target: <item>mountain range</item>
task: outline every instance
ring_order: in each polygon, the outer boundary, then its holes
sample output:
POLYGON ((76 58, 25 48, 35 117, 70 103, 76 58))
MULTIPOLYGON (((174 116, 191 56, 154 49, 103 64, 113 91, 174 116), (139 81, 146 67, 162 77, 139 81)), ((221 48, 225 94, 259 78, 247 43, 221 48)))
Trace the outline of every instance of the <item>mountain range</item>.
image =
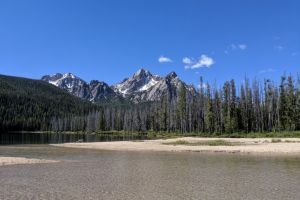
POLYGON ((46 75, 42 77, 42 80, 58 87, 67 91, 77 97, 93 102, 106 102, 125 101, 129 101, 135 103, 152 101, 156 101, 160 100, 162 96, 168 94, 170 99, 176 98, 179 90, 181 86, 185 87, 187 92, 187 96, 196 95, 196 90, 192 85, 188 85, 179 78, 175 72, 170 72, 167 76, 163 77, 157 75, 153 75, 150 71, 144 69, 140 69, 130 77, 125 79, 119 83, 114 85, 109 85, 103 81, 93 80, 89 83, 71 73, 57 73, 53 75, 46 75))

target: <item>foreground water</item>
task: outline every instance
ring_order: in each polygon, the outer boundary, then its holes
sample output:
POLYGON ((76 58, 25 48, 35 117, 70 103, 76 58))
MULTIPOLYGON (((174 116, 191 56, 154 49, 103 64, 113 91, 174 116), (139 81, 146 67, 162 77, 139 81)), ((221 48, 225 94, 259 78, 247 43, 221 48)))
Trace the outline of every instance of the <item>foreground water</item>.
POLYGON ((0 146, 0 156, 14 156, 32 158, 52 159, 62 161, 58 163, 4 166, 0 167, 0 199, 126 199, 130 200, 151 199, 181 199, 250 199, 268 199, 272 200, 293 199, 300 199, 300 157, 292 156, 286 157, 219 154, 148 152, 129 152, 107 151, 74 149, 54 147, 46 145, 23 145, 21 146, 0 146))

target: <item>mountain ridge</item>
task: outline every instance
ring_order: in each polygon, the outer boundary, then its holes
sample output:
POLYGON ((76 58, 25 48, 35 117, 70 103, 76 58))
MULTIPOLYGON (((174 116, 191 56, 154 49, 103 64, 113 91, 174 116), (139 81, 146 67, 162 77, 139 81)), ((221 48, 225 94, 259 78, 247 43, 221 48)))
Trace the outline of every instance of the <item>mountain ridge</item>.
POLYGON ((154 75, 149 71, 143 68, 141 68, 131 76, 114 85, 109 85, 103 81, 93 80, 89 83, 69 72, 64 74, 58 73, 51 76, 47 74, 40 79, 67 91, 73 95, 92 102, 105 102, 124 101, 128 100, 134 103, 154 101, 160 100, 163 95, 168 95, 171 100, 177 97, 177 93, 182 85, 187 89, 188 96, 195 95, 197 90, 192 85, 188 85, 177 76, 176 72, 172 71, 164 77, 158 75, 154 75))

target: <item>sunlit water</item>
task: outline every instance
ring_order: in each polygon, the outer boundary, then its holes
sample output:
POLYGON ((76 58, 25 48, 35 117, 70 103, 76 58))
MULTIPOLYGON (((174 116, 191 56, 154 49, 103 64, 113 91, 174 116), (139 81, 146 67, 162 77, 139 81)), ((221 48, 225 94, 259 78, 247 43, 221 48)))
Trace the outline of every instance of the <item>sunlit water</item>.
POLYGON ((0 199, 126 199, 130 200, 153 199, 173 200, 192 199, 242 199, 246 200, 263 199, 277 200, 300 199, 300 158, 293 156, 261 156, 218 154, 187 153, 125 152, 73 149, 53 147, 46 145, 34 145, 28 146, 0 146, 0 156, 22 156, 30 158, 58 159, 60 163, 4 166, 0 167, 0 199))

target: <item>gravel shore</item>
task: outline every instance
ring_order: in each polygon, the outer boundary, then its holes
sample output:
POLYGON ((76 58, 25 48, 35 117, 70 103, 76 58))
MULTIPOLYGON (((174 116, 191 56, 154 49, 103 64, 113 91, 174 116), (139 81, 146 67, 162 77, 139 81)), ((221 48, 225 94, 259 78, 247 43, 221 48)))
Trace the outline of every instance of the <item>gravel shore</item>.
POLYGON ((269 138, 210 138, 185 137, 180 138, 172 139, 167 139, 136 141, 128 141, 106 142, 84 143, 73 143, 57 144, 53 144, 53 146, 74 148, 93 149, 107 150, 128 151, 160 151, 181 152, 185 151, 198 152, 213 152, 236 153, 244 153, 267 154, 300 154, 300 138, 283 138, 279 139, 269 138), (166 145, 166 143, 171 143, 179 140, 187 141, 192 143, 209 141, 210 140, 221 140, 229 142, 233 144, 232 146, 220 146, 198 145, 166 145))

